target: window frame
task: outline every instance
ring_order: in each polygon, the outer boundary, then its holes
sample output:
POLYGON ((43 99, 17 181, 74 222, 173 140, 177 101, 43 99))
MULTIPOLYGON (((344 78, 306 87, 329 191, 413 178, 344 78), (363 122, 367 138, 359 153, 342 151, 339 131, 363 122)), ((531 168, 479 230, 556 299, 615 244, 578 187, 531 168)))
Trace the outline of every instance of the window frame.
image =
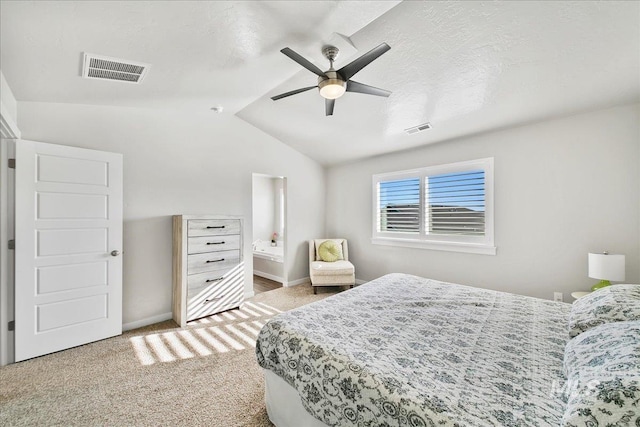
POLYGON ((492 255, 496 255, 496 248, 494 242, 494 157, 486 158, 426 167, 402 171, 374 174, 372 178, 372 236, 371 240, 373 244, 438 250, 492 255), (441 235, 425 233, 426 202, 425 197, 425 178, 429 176, 463 172, 483 169, 485 182, 485 236, 458 235, 441 235), (380 182, 400 180, 418 177, 420 181, 419 210, 420 225, 418 234, 407 233, 403 236, 403 232, 378 232, 379 203, 378 196, 378 186, 380 182))

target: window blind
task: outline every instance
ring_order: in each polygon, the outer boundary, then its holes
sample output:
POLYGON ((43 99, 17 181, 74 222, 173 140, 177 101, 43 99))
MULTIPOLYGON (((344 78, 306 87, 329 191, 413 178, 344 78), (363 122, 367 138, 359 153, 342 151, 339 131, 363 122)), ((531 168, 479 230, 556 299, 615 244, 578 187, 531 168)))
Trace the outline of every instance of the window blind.
POLYGON ((420 234, 420 177, 413 178, 379 182, 377 186, 378 209, 377 228, 378 232, 395 232, 420 234))
POLYGON ((425 232, 429 234, 450 235, 462 235, 483 236, 485 232, 485 170, 473 170, 463 172, 435 175, 425 177, 425 198, 427 202, 425 216, 425 232))

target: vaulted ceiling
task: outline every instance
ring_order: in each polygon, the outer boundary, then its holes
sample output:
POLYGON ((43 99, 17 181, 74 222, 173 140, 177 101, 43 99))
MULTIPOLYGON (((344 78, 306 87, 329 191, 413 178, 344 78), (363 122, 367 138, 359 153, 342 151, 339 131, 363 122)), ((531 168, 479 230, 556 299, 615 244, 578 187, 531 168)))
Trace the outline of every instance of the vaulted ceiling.
POLYGON ((359 1, 150 2, 2 1, 0 5, 0 66, 18 100, 200 111, 221 105, 225 114, 233 114, 322 163, 333 164, 447 140, 467 135, 619 104, 640 102, 640 2, 479 2, 359 1), (343 51, 336 64, 337 68, 385 41, 392 49, 357 74, 357 81, 392 91, 390 98, 348 93, 336 101, 334 116, 324 116, 324 99, 314 90, 273 102, 270 96, 317 83, 317 77, 279 52, 284 47, 290 47, 324 70, 329 66, 321 54, 322 45, 339 40, 343 51), (148 75, 140 85, 82 79, 80 75, 83 51, 152 64, 148 75), (433 129, 409 136, 403 130, 430 121, 433 129))

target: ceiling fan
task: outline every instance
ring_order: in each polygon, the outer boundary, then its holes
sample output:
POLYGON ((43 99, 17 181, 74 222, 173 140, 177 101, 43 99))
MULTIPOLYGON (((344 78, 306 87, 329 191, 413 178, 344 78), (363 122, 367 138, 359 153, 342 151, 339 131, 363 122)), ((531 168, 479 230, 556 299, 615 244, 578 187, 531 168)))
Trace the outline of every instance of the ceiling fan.
POLYGON ((299 64, 318 76, 318 85, 305 87, 271 97, 274 101, 313 89, 318 88, 321 96, 325 98, 325 108, 326 116, 333 115, 335 100, 347 92, 351 92, 388 97, 392 92, 350 80, 355 74, 390 49, 389 45, 383 43, 353 61, 338 70, 334 70, 333 63, 339 53, 339 49, 334 46, 324 46, 321 53, 330 61, 330 69, 324 72, 315 65, 288 47, 282 49, 281 52, 299 64))

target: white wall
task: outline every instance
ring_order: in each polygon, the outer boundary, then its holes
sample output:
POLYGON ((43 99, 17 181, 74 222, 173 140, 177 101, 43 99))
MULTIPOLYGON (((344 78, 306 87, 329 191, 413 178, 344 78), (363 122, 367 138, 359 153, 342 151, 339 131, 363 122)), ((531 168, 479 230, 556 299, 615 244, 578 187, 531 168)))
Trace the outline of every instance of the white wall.
MULTIPOLYGON (((127 325, 169 313, 171 305, 171 214, 217 214, 242 215, 245 219, 245 260, 249 273, 252 269, 251 244, 252 173, 288 177, 288 253, 287 272, 290 280, 308 277, 306 240, 324 234, 324 214, 325 172, 319 164, 233 116, 208 111, 201 113, 183 113, 157 110, 62 104, 19 102, 19 124, 25 139, 124 153, 124 293, 123 322, 127 325)), ((248 273, 245 288, 246 293, 252 293, 252 279, 248 273)))
POLYGON ((7 114, 14 122, 17 122, 17 102, 13 94, 13 93, 5 79, 4 75, 0 69, 0 101, 5 109, 6 107, 6 111, 3 111, 3 115, 7 114))
POLYGON ((5 79, 4 75, 0 69, 0 137, 11 139, 20 137, 20 131, 17 125, 17 102, 10 87, 5 79))
POLYGON ((349 254, 356 267, 356 278, 369 280, 390 272, 404 272, 442 280, 551 299, 555 290, 565 292, 565 301, 572 301, 568 294, 576 290, 588 290, 597 280, 587 278, 587 253, 608 250, 626 255, 626 282, 640 283, 640 104, 609 109, 436 144, 413 150, 332 167, 327 172, 327 234, 349 238, 349 254), (371 245, 372 174, 484 158, 495 157, 495 235, 497 255, 493 256, 371 245))

